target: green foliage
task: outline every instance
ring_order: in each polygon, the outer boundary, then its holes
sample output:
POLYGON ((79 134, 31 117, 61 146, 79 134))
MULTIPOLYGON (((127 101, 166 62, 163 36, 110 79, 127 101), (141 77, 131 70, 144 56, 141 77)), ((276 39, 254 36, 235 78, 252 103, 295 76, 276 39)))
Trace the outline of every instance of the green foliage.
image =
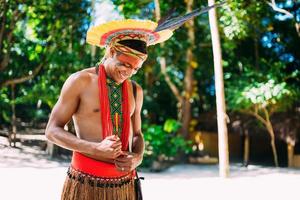
POLYGON ((144 124, 143 129, 144 137, 146 145, 145 150, 143 165, 149 167, 155 161, 161 161, 172 160, 182 152, 186 154, 191 152, 191 142, 186 140, 181 136, 177 134, 178 130, 180 127, 180 123, 173 119, 169 119, 162 125, 158 125, 152 124, 150 125, 144 124))
POLYGON ((241 19, 247 15, 247 11, 245 10, 237 10, 236 8, 240 6, 241 3, 235 2, 230 3, 232 4, 228 4, 223 7, 223 12, 224 12, 221 18, 220 19, 221 25, 222 25, 225 36, 231 40, 231 39, 238 38, 242 38, 246 36, 247 34, 247 27, 245 23, 241 23, 241 19))
POLYGON ((174 119, 168 119, 164 124, 163 129, 165 132, 170 133, 175 132, 180 128, 181 124, 174 119))
POLYGON ((239 88, 232 89, 234 88, 228 88, 229 91, 232 91, 232 93, 228 93, 229 103, 230 108, 234 110, 247 110, 251 109, 256 105, 260 108, 269 108, 273 111, 284 111, 292 106, 292 105, 295 100, 295 91, 291 88, 284 82, 277 83, 272 79, 265 82, 257 82, 251 83, 244 87, 239 88))
POLYGON ((270 105, 275 105, 284 100, 286 103, 287 99, 290 99, 292 92, 286 87, 286 83, 281 83, 275 84, 275 80, 269 80, 268 82, 264 83, 256 83, 254 87, 249 86, 245 88, 243 92, 243 96, 253 104, 260 104, 264 107, 266 107, 270 105))
MULTIPOLYGON (((8 56, 9 65, 5 66, 1 66, 0 87, 3 82, 10 80, 28 76, 33 74, 36 69, 41 65, 41 70, 36 74, 34 78, 21 84, 17 84, 15 88, 16 98, 15 103, 22 108, 28 108, 27 112, 22 112, 23 109, 16 109, 16 116, 27 120, 33 116, 41 119, 41 113, 46 117, 57 100, 61 88, 64 82, 70 74, 91 65, 91 57, 89 53, 90 46, 85 45, 85 35, 89 24, 90 18, 89 8, 90 2, 85 0, 79 1, 75 0, 62 2, 53 0, 54 1, 24 1, 20 2, 12 1, 3 1, 3 11, 1 8, 0 16, 7 16, 2 22, 7 28, 4 34, 3 44, 0 50, 0 61, 8 56), (42 104, 42 112, 36 113, 35 109, 38 102, 42 104), (11 33, 13 40, 8 40, 11 33)), ((5 101, 0 102, 1 113, 0 120, 7 121, 11 111, 10 104, 4 103, 11 98, 11 87, 0 90, 2 100, 6 94, 5 101)))
POLYGON ((268 6, 265 2, 261 1, 252 1, 254 2, 239 0, 230 0, 220 9, 221 11, 220 24, 224 32, 224 34, 229 40, 238 39, 243 39, 263 28, 261 22, 261 18, 266 16, 266 11, 268 10, 268 6))

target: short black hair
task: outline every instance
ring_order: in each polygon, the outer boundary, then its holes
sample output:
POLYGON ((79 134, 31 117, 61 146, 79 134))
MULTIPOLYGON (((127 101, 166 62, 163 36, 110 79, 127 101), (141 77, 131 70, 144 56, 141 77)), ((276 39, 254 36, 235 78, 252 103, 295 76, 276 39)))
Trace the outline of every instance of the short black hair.
POLYGON ((147 54, 147 46, 146 42, 139 40, 131 39, 127 39, 129 40, 122 40, 117 43, 119 43, 126 46, 130 47, 130 48, 138 51, 142 53, 147 54))

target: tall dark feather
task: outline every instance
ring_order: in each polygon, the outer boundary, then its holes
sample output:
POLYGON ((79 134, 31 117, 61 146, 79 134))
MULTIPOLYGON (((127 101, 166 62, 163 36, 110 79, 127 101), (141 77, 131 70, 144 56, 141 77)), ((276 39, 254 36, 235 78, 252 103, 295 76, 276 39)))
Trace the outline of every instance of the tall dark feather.
POLYGON ((175 12, 175 8, 174 7, 170 9, 165 16, 160 19, 159 20, 157 23, 159 25, 164 22, 168 20, 173 16, 175 12))
POLYGON ((222 3, 215 4, 211 6, 208 6, 202 9, 196 9, 191 12, 184 15, 171 18, 172 14, 172 13, 167 15, 167 17, 164 17, 163 20, 159 20, 159 21, 158 25, 154 31, 155 32, 157 32, 168 29, 173 31, 174 30, 178 28, 182 25, 187 21, 208 11, 213 8, 218 7, 224 4, 226 2, 220 2, 222 3))

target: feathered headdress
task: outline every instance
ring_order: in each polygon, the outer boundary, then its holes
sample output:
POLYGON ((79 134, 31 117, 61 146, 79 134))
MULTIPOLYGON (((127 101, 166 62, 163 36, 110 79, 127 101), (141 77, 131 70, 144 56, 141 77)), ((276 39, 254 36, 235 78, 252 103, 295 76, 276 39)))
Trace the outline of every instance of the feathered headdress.
POLYGON ((169 14, 158 21, 158 25, 154 31, 155 32, 157 32, 165 30, 169 30, 173 31, 178 28, 182 25, 187 21, 208 11, 213 8, 223 5, 226 2, 222 2, 222 3, 215 4, 211 6, 206 7, 202 9, 196 9, 191 12, 186 14, 182 16, 173 17, 171 16, 175 13, 174 9, 170 9, 172 10, 168 12, 169 14))
POLYGON ((145 42, 146 46, 152 45, 163 42, 169 39, 172 35, 174 30, 178 28, 190 19, 208 11, 225 3, 224 2, 218 4, 195 10, 182 16, 172 17, 174 14, 174 12, 171 13, 159 20, 158 23, 148 20, 143 20, 129 19, 112 21, 96 26, 90 28, 87 33, 87 42, 90 44, 95 45, 100 47, 113 46, 120 43, 120 41, 125 40, 139 40, 145 42))

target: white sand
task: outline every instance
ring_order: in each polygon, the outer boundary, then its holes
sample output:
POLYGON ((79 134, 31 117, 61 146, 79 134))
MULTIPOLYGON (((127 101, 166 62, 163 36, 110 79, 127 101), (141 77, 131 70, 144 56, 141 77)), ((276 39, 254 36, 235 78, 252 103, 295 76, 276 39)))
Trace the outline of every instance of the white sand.
MULTIPOLYGON (((230 178, 224 179, 218 177, 218 165, 178 165, 173 167, 162 173, 139 173, 146 178, 142 183, 145 200, 183 200, 197 199, 214 200, 222 199, 227 200, 277 200, 281 199, 296 200, 300 199, 300 170, 294 169, 265 167, 261 166, 250 166, 246 168, 239 167, 237 164, 231 165, 231 174, 230 178)), ((45 155, 41 155, 33 149, 12 149, 2 145, 0 149, 0 200, 59 200, 63 182, 65 178, 68 163, 63 163, 49 160, 45 155)))

